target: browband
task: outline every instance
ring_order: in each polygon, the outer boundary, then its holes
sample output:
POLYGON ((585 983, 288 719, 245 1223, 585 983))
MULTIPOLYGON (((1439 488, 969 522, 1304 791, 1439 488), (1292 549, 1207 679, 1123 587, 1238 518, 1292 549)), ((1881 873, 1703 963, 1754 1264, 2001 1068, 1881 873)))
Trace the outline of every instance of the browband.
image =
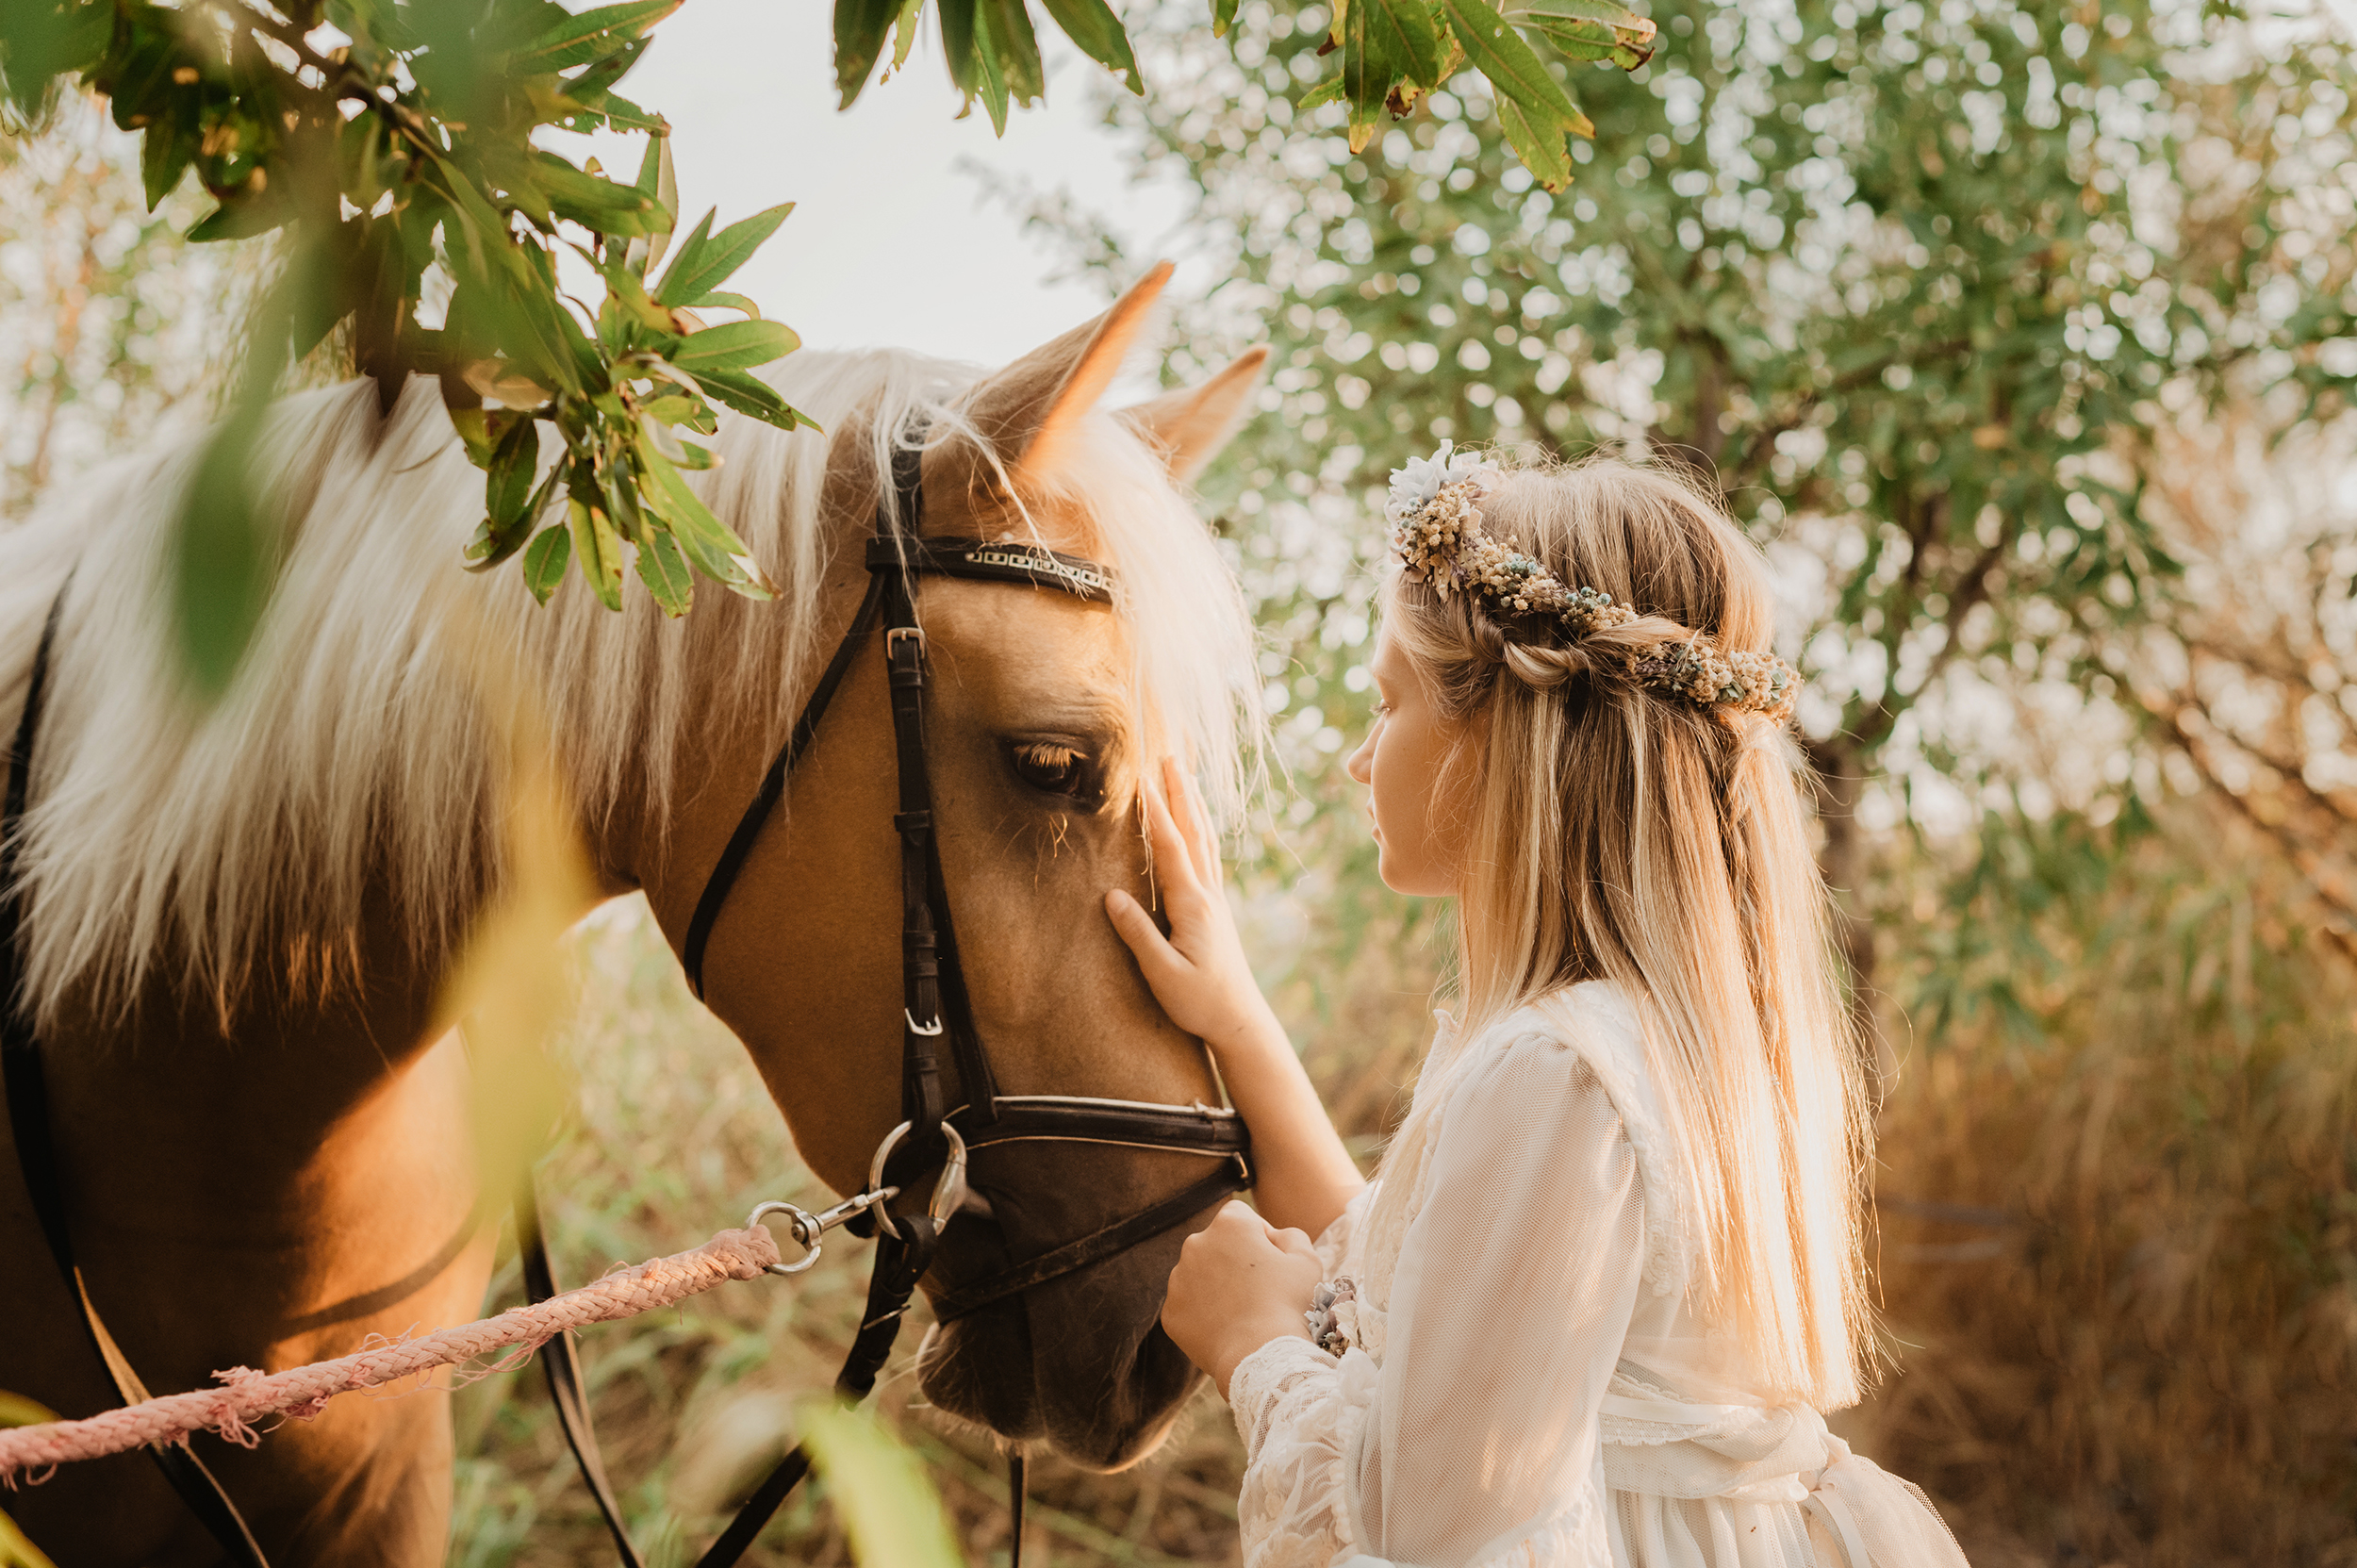
POLYGON ((1108 569, 1095 562, 1022 541, 877 536, 868 540, 865 563, 871 570, 897 566, 916 573, 1057 588, 1087 602, 1112 604, 1115 581, 1108 569))

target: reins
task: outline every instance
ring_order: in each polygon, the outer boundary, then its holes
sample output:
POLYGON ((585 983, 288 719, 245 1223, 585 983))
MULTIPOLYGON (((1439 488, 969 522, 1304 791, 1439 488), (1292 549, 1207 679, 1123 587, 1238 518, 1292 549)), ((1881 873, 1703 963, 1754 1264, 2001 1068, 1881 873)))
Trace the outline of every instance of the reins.
MULTIPOLYGON (((947 1226, 968 1203, 968 1160, 990 1147, 1023 1142, 1083 1143, 1180 1152, 1214 1160, 1213 1172, 1150 1206, 939 1296, 935 1317, 945 1324, 1107 1260, 1175 1228, 1251 1181, 1248 1133, 1233 1110, 1094 1098, 1000 1094, 965 985, 935 831, 924 734, 924 703, 930 674, 915 586, 925 574, 1051 589, 1110 606, 1115 580, 1105 567, 1024 542, 922 537, 921 447, 906 441, 894 450, 889 497, 882 497, 865 557, 870 580, 861 603, 709 876, 682 945, 688 984, 701 998, 705 949, 729 894, 860 651, 882 625, 895 748, 902 913, 902 1118, 875 1150, 865 1189, 817 1213, 775 1201, 756 1208, 748 1228, 780 1215, 805 1255, 767 1269, 789 1276, 816 1263, 826 1231, 840 1225, 877 1243, 863 1318, 833 1388, 853 1403, 870 1394, 947 1226), (893 1213, 890 1202, 934 1165, 941 1169, 922 1212, 893 1213), (948 1108, 941 1076, 945 1045, 956 1067, 964 1102, 948 1108)), ((24 988, 17 861, 31 755, 65 591, 51 605, 36 652, 0 818, 0 1048, 19 1164, 58 1273, 80 1305, 84 1329, 126 1406, 150 1399, 84 1290, 67 1230, 41 1058, 24 988)), ((539 1341, 557 1420, 626 1568, 642 1568, 597 1447, 580 1365, 562 1329, 539 1341)), ((238 1568, 268 1567, 231 1499, 185 1443, 173 1439, 151 1448, 170 1482, 238 1568)), ((698 1568, 727 1568, 737 1561, 810 1467, 799 1445, 766 1476, 698 1562, 698 1568)), ((522 1272, 534 1309, 558 1296, 529 1172, 514 1208, 522 1272)), ((1009 1455, 1013 1568, 1020 1568, 1027 1461, 1019 1444, 1009 1455)))

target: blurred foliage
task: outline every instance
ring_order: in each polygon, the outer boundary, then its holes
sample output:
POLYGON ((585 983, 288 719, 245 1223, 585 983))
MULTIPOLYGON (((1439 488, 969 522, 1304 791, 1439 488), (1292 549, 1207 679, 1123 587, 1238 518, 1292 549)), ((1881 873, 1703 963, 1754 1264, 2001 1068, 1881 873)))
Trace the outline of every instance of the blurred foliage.
MULTIPOLYGON (((519 554, 527 586, 544 602, 574 566, 602 603, 618 610, 630 568, 668 616, 687 613, 699 573, 754 599, 773 591, 744 546, 682 480, 681 470, 708 468, 716 402, 788 430, 807 421, 751 371, 799 346, 794 333, 722 285, 780 225, 786 205, 713 233, 709 214, 657 277, 676 220, 666 121, 617 91, 679 0, 625 0, 577 12, 543 0, 14 0, 0 11, 0 132, 37 126, 75 88, 106 98, 117 125, 141 136, 140 184, 154 210, 191 173, 215 205, 187 231, 199 242, 285 232, 287 268, 255 327, 238 400, 203 464, 182 523, 176 612, 190 672, 204 693, 223 692, 269 597, 278 544, 246 472, 283 374, 346 322, 354 363, 376 380, 387 413, 411 374, 434 375, 471 460, 486 472, 486 516, 465 556, 479 570, 519 554), (547 131, 644 133, 647 153, 628 182, 551 150, 547 131), (580 262, 603 289, 593 309, 560 282, 559 256, 580 262), (743 318, 708 328, 698 312, 715 307, 743 318), (544 461, 544 433, 562 454, 544 461)), ((1502 15, 1489 0, 1363 0, 1334 10, 1325 53, 1340 52, 1338 72, 1312 94, 1343 105, 1354 148, 1460 69, 1477 68, 1497 92, 1504 136, 1551 190, 1569 176, 1566 138, 1593 132, 1524 28, 1566 58, 1641 65, 1654 26, 1611 0, 1543 0, 1502 15)), ((1028 0, 933 0, 944 59, 954 84, 1003 133, 1010 106, 1041 101, 1047 77, 1028 0)), ((890 49, 886 74, 907 63, 926 0, 840 0, 834 10, 835 70, 843 106, 855 100, 890 49)), ((1083 53, 1144 93, 1129 33, 1105 0, 1043 0, 1049 17, 1083 53)), ((1228 27, 1237 0, 1212 0, 1212 26, 1228 27)))
POLYGON ((0 519, 22 518, 41 490, 148 437, 171 418, 206 411, 217 390, 217 368, 261 277, 260 258, 253 246, 190 247, 180 235, 204 210, 203 197, 183 188, 148 212, 134 146, 90 112, 69 110, 40 139, 0 141, 0 400, 9 412, 0 422, 0 519))
POLYGON ((1940 1497, 1977 1565, 2131 1562, 2156 1568, 2357 1563, 2357 983, 2342 955, 2301 919, 2298 881, 2216 794, 2151 820, 1992 825, 1958 877, 1952 867, 1909 857, 1879 866, 1873 902, 1912 928, 1887 984, 1912 1008, 1920 1060, 1883 1112, 1878 1275, 1902 1374, 1847 1424, 1864 1450, 1940 1497))
MULTIPOLYGON (((1862 886, 1860 810, 1964 827, 2014 785, 1967 745, 1961 720, 2030 679, 2062 679, 2103 699, 2119 692, 2134 635, 2176 610, 2179 569, 2138 477, 2154 431, 2230 397, 2292 388, 2291 421, 2331 418, 2357 378, 2350 235, 2357 200, 2348 51, 2319 21, 2254 20, 2188 0, 1804 2, 1785 10, 1689 0, 1655 8, 1661 46, 1635 74, 1592 73, 1584 91, 1599 125, 1569 191, 1550 195, 1499 150, 1496 101, 1470 75, 1428 96, 1428 113, 1354 152, 1335 110, 1304 115, 1292 97, 1314 74, 1326 12, 1247 3, 1225 44, 1166 11, 1146 52, 1171 90, 1111 112, 1144 135, 1141 172, 1196 188, 1195 222, 1223 283, 1191 324, 1216 342, 1269 326, 1279 365, 1263 421, 1211 484, 1278 652, 1268 669, 1288 760, 1316 803, 1261 826, 1329 867, 1359 835, 1339 774, 1340 717, 1360 710, 1383 473, 1444 437, 1571 457, 1598 447, 1704 468, 1772 554, 1795 618, 1784 636, 1813 683, 1801 718, 1826 787, 1827 873, 1845 891, 1862 886)), ((1083 264, 1104 260, 1104 239, 1065 216, 1083 264)), ((2157 782, 2150 770, 2104 782, 2111 801, 2157 782)), ((1853 927, 1852 962, 1870 968, 1867 933, 1853 927)))
POLYGON ((822 1395, 804 1402, 799 1410, 802 1440, 843 1516, 856 1560, 872 1568, 958 1568, 958 1553, 950 1542, 937 1499, 920 1465, 872 1412, 822 1395))
POLYGON ((658 280, 652 273, 673 228, 664 122, 614 91, 678 0, 630 0, 575 15, 546 0, 313 0, 283 8, 236 0, 24 0, 0 14, 0 117, 35 124, 74 83, 107 97, 117 125, 141 133, 141 181, 152 207, 192 172, 216 206, 188 232, 198 242, 287 231, 289 263, 255 325, 239 398, 206 458, 182 529, 184 640, 201 687, 222 690, 270 589, 276 547, 243 474, 284 371, 349 320, 354 356, 388 410, 410 373, 435 374, 472 459, 486 471, 485 521, 466 554, 480 569, 524 551, 527 580, 545 598, 573 555, 599 598, 618 608, 627 539, 643 580, 668 614, 685 612, 695 570, 756 598, 770 591, 741 544, 680 482, 679 469, 710 466, 709 454, 673 434, 712 432, 711 398, 790 430, 800 418, 748 371, 793 349, 795 336, 718 286, 783 219, 783 206, 713 235, 706 219, 658 280), (535 145, 543 128, 649 132, 638 177, 620 183, 535 145), (557 281, 560 248, 592 268, 606 291, 594 314, 572 305, 557 281), (693 335, 701 306, 733 307, 749 318, 693 335), (558 437, 565 455, 541 477, 540 424, 558 437), (563 519, 541 528, 564 484, 563 519))
MULTIPOLYGON (((26 1538, 5 1512, 0 1512, 0 1568, 56 1568, 51 1560, 26 1538)), ((30 1399, 0 1389, 0 1427, 17 1427, 38 1425, 60 1419, 55 1411, 30 1399)))

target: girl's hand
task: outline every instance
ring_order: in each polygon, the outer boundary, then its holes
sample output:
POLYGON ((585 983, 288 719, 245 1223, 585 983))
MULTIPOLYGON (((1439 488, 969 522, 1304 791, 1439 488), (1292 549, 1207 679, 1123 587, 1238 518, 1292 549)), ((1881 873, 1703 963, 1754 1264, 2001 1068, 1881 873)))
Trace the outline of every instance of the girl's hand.
POLYGON ((1164 758, 1162 788, 1143 792, 1155 874, 1170 926, 1167 938, 1133 897, 1118 889, 1106 895, 1107 912, 1116 931, 1135 957, 1154 995, 1172 1020, 1223 1055, 1250 1041, 1283 1034, 1252 976, 1221 886, 1221 871, 1213 833, 1184 772, 1174 758, 1164 758))
POLYGON ((1262 1346, 1283 1336, 1310 1339, 1305 1314, 1324 1271, 1306 1232, 1272 1227, 1245 1203, 1230 1200, 1206 1229, 1187 1238, 1170 1279, 1161 1324, 1188 1359, 1211 1377, 1225 1398, 1235 1365, 1262 1346))

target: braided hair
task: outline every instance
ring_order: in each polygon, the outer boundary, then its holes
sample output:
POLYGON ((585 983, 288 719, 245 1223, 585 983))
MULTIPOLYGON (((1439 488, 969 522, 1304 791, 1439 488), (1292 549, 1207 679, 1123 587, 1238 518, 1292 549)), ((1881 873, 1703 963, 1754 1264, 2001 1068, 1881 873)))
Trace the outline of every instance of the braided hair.
POLYGON ((1457 982, 1469 1030, 1562 986, 1596 979, 1619 982, 1644 1020, 1648 1061, 1689 1170, 1705 1310, 1745 1342, 1780 1394, 1832 1410, 1859 1397, 1871 1338, 1860 1241, 1862 1197, 1871 1150, 1857 1038, 1833 972, 1825 892, 1809 847, 1788 685, 1769 687, 1773 611, 1764 559, 1703 486, 1663 470, 1599 456, 1569 467, 1485 469, 1456 541, 1426 530, 1384 589, 1384 624, 1460 737, 1441 787, 1470 804, 1457 982), (1441 551, 1472 541, 1453 569, 1441 551))

